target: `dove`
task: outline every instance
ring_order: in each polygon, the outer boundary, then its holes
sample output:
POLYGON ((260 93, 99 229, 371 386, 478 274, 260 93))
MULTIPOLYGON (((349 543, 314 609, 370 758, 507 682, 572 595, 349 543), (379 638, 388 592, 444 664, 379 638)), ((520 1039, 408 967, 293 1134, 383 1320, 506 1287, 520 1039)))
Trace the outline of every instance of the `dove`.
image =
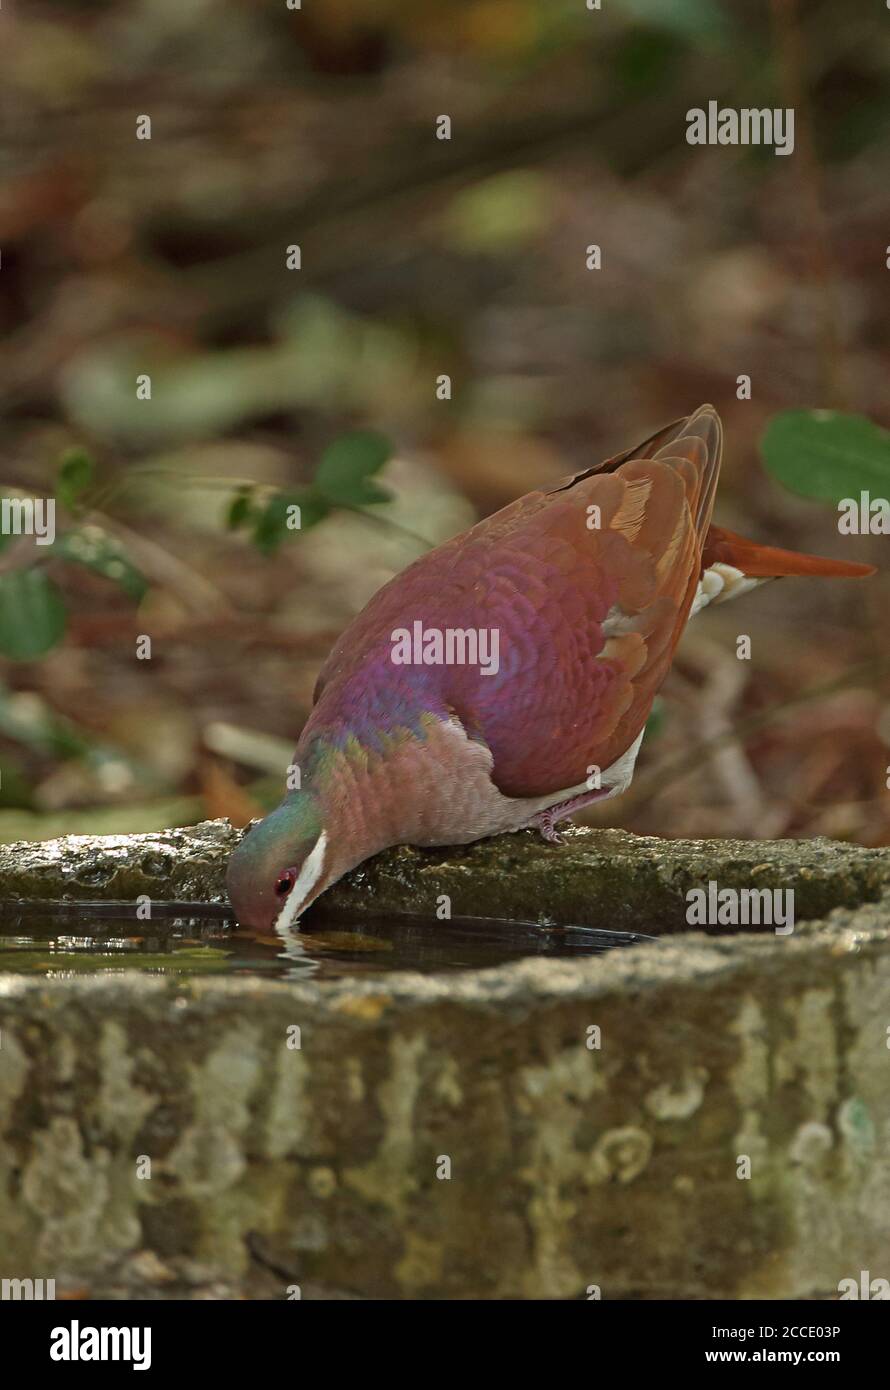
POLYGON ((711 523, 724 437, 716 409, 707 404, 631 449, 519 499, 419 558, 378 591, 340 637, 318 676, 313 703, 293 757, 300 782, 269 815, 249 828, 230 858, 226 886, 241 924, 287 935, 310 904, 348 871, 387 847, 459 845, 534 826, 546 840, 560 840, 558 826, 586 807, 619 796, 631 783, 648 716, 689 618, 774 578, 789 576, 858 578, 875 572, 870 565, 800 554, 759 544, 711 523))

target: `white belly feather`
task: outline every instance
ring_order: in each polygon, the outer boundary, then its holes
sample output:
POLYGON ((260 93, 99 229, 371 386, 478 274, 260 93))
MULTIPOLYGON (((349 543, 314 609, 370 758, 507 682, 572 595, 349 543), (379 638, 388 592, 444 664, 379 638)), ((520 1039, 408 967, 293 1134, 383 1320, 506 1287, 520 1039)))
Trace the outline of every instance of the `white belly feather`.
POLYGON ((690 617, 694 616, 705 607, 735 598, 768 581, 767 579, 747 576, 735 567, 722 562, 717 562, 702 573, 695 598, 690 611, 690 617))

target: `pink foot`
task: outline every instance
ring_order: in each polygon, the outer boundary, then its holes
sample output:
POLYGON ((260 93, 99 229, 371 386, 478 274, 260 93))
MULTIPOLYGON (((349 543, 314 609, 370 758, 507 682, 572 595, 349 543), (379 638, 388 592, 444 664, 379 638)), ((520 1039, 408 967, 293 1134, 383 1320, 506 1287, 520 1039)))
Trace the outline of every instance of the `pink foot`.
POLYGON ((550 807, 534 816, 528 824, 538 829, 541 835, 548 843, 559 844, 565 843, 565 837, 559 833, 556 827, 559 823, 568 819, 578 811, 605 798, 609 795, 611 788, 605 787, 598 790, 587 792, 550 807))
POLYGON ((535 826, 541 835, 548 843, 557 844, 565 844, 565 837, 557 831, 554 820, 550 812, 542 812, 529 823, 535 826))

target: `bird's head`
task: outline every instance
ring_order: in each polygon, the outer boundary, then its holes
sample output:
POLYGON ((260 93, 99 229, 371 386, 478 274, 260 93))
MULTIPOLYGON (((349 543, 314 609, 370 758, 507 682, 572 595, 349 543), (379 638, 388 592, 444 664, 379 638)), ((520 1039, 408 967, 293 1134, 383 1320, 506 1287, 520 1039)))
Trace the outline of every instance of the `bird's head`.
POLYGON ((245 834, 230 859, 227 874, 227 884, 230 900, 240 924, 257 929, 287 932, 303 911, 324 889, 331 880, 327 862, 328 841, 317 803, 310 793, 302 791, 291 795, 277 808, 245 834))

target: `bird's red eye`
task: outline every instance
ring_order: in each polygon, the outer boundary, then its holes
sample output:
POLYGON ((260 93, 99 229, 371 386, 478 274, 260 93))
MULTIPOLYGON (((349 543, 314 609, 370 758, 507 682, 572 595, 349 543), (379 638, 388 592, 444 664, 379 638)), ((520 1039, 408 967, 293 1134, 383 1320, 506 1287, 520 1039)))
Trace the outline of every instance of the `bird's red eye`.
POLYGON ((275 889, 276 894, 280 896, 284 896, 290 892, 296 882, 297 874, 295 868, 290 868, 280 875, 276 882, 275 889))

